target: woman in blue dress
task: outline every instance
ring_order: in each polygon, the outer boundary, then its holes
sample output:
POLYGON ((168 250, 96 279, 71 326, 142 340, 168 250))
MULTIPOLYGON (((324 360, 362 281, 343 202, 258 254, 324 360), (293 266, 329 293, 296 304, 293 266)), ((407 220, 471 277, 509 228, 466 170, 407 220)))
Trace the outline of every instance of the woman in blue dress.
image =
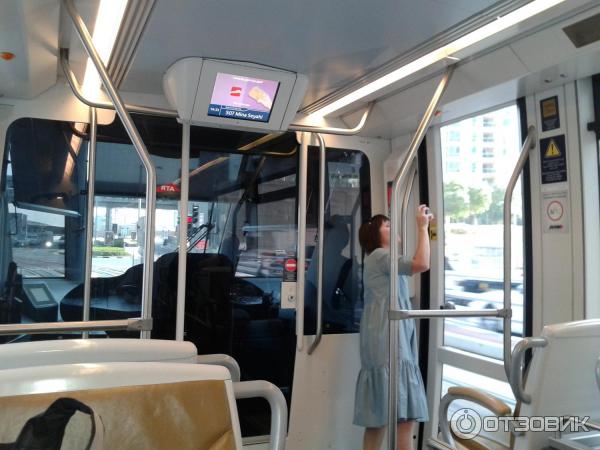
MULTIPOLYGON (((389 322, 388 317, 389 304, 390 248, 390 223, 388 218, 378 214, 361 226, 359 233, 359 241, 365 252, 363 281, 364 285, 364 307, 360 328, 360 343, 361 367, 356 386, 354 424, 366 427, 363 442, 363 450, 380 450, 387 423, 389 370, 388 345, 389 322)), ((412 449, 412 430, 414 422, 424 422, 428 420, 427 402, 422 378, 418 365, 417 345, 414 320, 399 321, 398 354, 397 449, 402 450, 412 449)), ((417 248, 412 259, 401 257, 398 264, 398 309, 410 309, 407 276, 424 272, 429 269, 430 251, 428 231, 429 222, 433 218, 426 205, 420 205, 416 218, 418 233, 417 248)))

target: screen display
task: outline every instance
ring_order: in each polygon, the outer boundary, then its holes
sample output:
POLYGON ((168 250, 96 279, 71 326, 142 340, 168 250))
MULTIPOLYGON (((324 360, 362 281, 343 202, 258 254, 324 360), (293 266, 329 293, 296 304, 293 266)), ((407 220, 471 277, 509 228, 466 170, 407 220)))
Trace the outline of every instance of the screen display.
POLYGON ((261 122, 268 122, 272 108, 280 83, 277 81, 260 79, 224 73, 217 73, 213 91, 208 111, 208 116, 213 116, 261 122))
POLYGON ((40 287, 33 287, 28 290, 38 303, 50 302, 50 296, 49 298, 47 294, 45 289, 40 287))

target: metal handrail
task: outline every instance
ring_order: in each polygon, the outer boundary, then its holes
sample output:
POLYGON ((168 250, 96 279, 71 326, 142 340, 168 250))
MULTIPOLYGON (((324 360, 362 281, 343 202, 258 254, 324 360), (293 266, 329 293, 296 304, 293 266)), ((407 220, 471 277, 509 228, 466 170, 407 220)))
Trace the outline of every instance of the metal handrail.
MULTIPOLYGON (((145 247, 143 276, 141 315, 143 319, 151 319, 152 297, 152 286, 154 254, 154 242, 155 224, 154 213, 156 201, 156 171, 154 165, 137 129, 119 93, 113 84, 101 59, 96 50, 89 32, 82 18, 76 9, 72 0, 62 0, 63 5, 69 14, 85 49, 97 70, 104 86, 115 107, 118 114, 146 170, 146 208, 145 247)), ((149 332, 143 331, 140 337, 150 338, 149 332)))
POLYGON ((188 241, 187 230, 188 205, 189 195, 189 172, 190 150, 190 123, 185 120, 182 124, 181 174, 180 181, 179 225, 179 239, 178 262, 177 289, 176 318, 176 328, 175 339, 183 341, 184 337, 185 307, 186 286, 188 241))
POLYGON ((516 344, 512 354, 512 363, 508 377, 510 385, 516 400, 527 404, 531 403, 531 396, 524 391, 523 374, 522 370, 524 363, 525 351, 530 348, 544 348, 549 343, 544 337, 538 338, 529 337, 523 339, 516 344))
POLYGON ((358 124, 353 128, 348 129, 332 127, 322 127, 307 125, 295 124, 291 124, 287 127, 289 131, 294 131, 319 133, 350 136, 358 134, 363 129, 372 110, 375 102, 370 102, 363 114, 358 124))
POLYGON ((452 448, 456 448, 455 442, 448 419, 449 406, 456 400, 466 400, 481 406, 489 411, 490 405, 483 399, 471 396, 467 397, 463 395, 457 395, 449 391, 449 392, 444 395, 440 401, 439 408, 439 427, 442 438, 445 444, 452 448))
MULTIPOLYGON (((97 133, 97 112, 95 108, 89 108, 90 123, 88 151, 88 169, 86 225, 85 224, 86 236, 86 248, 84 266, 84 284, 83 307, 83 321, 89 321, 90 317, 91 297, 91 284, 92 264, 93 242, 94 210, 95 184, 96 155, 97 133)), ((87 338, 88 334, 84 332, 83 337, 87 338)))
POLYGON ((196 355, 196 363, 200 364, 217 365, 226 367, 230 371, 232 382, 239 382, 241 378, 241 371, 238 362, 234 358, 229 355, 225 354, 209 354, 205 355, 196 355))
POLYGON ((407 229, 407 213, 409 201, 412 194, 413 186, 414 181, 417 174, 416 160, 414 160, 413 165, 414 169, 412 170, 411 175, 406 186, 403 198, 400 217, 401 217, 401 228, 402 238, 400 244, 400 255, 406 255, 406 245, 408 232, 407 229))
MULTIPOLYGON (((73 93, 78 100, 90 107, 101 109, 115 110, 115 106, 110 102, 106 102, 98 100, 93 101, 86 98, 83 94, 80 86, 75 76, 70 67, 68 60, 68 50, 63 48, 60 51, 60 62, 66 79, 73 93)), ((178 117, 177 111, 169 109, 130 104, 125 104, 126 109, 131 112, 139 114, 160 116, 176 118, 178 117)))
POLYGON ((297 259, 296 270, 297 274, 296 285, 296 321, 297 351, 303 350, 304 332, 304 299, 305 269, 306 255, 305 251, 306 229, 306 218, 307 198, 306 194, 307 184, 307 162, 309 133, 302 133, 301 139, 299 159, 298 178, 298 214, 297 218, 298 224, 297 247, 297 259))
POLYGON ((427 441, 427 446, 431 448, 433 450, 455 450, 454 448, 436 438, 429 438, 427 441))
MULTIPOLYGON (((535 148, 537 140, 537 134, 534 126, 528 127, 528 133, 522 148, 517 162, 508 183, 504 198, 503 222, 504 232, 503 254, 504 272, 503 287, 504 299, 504 309, 511 312, 511 212, 512 196, 515 186, 529 155, 529 151, 535 148)), ((511 368, 511 314, 504 317, 503 324, 503 345, 504 367, 507 378, 510 378, 511 368)))
POLYGON ((452 317, 456 318, 475 317, 498 317, 503 318, 507 313, 505 309, 493 309, 471 310, 442 309, 438 310, 430 310, 397 310, 388 312, 390 320, 394 321, 410 319, 441 318, 448 318, 452 317))
MULTIPOLYGON (((390 289, 389 308, 390 312, 395 311, 397 303, 397 288, 398 258, 398 247, 395 240, 398 235, 398 193, 401 183, 406 176, 413 161, 439 102, 445 91, 454 69, 451 65, 442 78, 431 100, 407 151, 407 155, 403 161, 398 173, 393 182, 392 189, 390 215, 391 224, 390 266, 390 289)), ((397 345, 398 323, 392 319, 389 323, 389 394, 388 417, 388 444, 390 450, 396 450, 396 429, 397 415, 396 411, 397 393, 397 345)))
POLYGON ((322 338, 323 330, 322 310, 323 308, 323 278, 324 256, 324 238, 325 192, 326 158, 326 146, 323 137, 317 133, 316 136, 319 142, 319 207, 318 230, 318 255, 317 278, 317 312, 316 333, 315 338, 308 349, 307 354, 311 355, 318 346, 322 338))
POLYGON ((271 411, 270 442, 269 445, 269 450, 285 450, 286 433, 288 412, 286 400, 279 388, 272 383, 262 380, 248 381, 233 383, 234 395, 236 399, 241 399, 261 397, 268 401, 271 411))
POLYGON ((84 321, 70 322, 48 323, 16 324, 12 324, 0 325, 0 335, 40 334, 61 332, 110 331, 120 330, 133 331, 150 331, 152 328, 152 319, 136 318, 121 320, 84 321))

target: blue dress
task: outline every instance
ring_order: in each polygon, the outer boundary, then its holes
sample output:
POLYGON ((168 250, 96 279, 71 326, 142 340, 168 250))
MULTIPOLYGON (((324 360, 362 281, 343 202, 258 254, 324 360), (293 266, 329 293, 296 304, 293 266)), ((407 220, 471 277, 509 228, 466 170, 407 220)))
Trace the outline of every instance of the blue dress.
MULTIPOLYGON (((388 341, 389 325, 388 317, 389 303, 389 271, 390 255, 388 250, 379 247, 364 259, 364 307, 360 328, 360 344, 361 366, 356 385, 355 401, 354 424, 366 427, 387 427, 388 389, 389 372, 388 367, 389 345, 388 341)), ((420 422, 428 421, 427 402, 422 378, 418 364, 417 342, 414 319, 399 321, 398 355, 398 390, 397 405, 398 421, 414 420, 420 422)), ((412 271, 411 261, 401 259, 398 264, 399 268, 398 298, 400 309, 411 309, 406 275, 410 275, 412 271)))

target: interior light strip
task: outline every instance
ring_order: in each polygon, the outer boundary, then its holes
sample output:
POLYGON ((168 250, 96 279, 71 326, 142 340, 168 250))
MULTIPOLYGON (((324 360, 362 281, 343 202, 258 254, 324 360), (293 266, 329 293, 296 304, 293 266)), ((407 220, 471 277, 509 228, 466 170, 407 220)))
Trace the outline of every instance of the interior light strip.
MULTIPOLYGON (((120 27, 128 0, 101 0, 98 8, 98 12, 94 28, 92 40, 104 64, 107 65, 120 27)), ((84 96, 91 98, 96 98, 101 85, 100 77, 92 61, 88 57, 82 88, 84 96)))
POLYGON ((427 54, 352 92, 309 115, 309 118, 321 118, 369 95, 385 87, 421 70, 470 46, 555 6, 566 0, 535 0, 530 3, 487 24, 446 45, 427 54))

